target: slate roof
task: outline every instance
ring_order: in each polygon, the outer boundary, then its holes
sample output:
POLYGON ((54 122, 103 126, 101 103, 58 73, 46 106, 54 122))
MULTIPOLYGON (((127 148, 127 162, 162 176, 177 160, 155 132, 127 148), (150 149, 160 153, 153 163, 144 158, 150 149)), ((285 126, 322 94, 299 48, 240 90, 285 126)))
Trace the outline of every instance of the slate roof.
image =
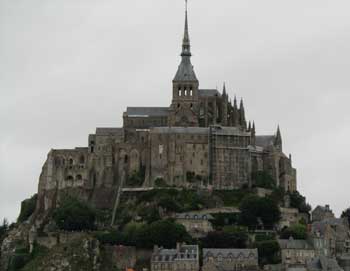
POLYGON ((260 136, 256 136, 256 145, 262 147, 267 147, 271 145, 273 145, 275 138, 275 136, 273 135, 264 135, 260 136))
POLYGON ((127 107, 127 111, 123 114, 129 117, 164 117, 168 116, 169 112, 169 108, 167 107, 127 107))
POLYGON ((179 213, 174 216, 178 219, 188 219, 205 220, 214 219, 212 215, 208 214, 194 213, 179 213))
POLYGON ((216 89, 199 89, 199 96, 206 97, 221 96, 220 92, 216 89))
POLYGON ((212 257, 217 257, 221 255, 223 257, 229 257, 230 255, 234 258, 238 258, 239 256, 243 256, 244 258, 255 257, 253 258, 258 258, 258 250, 256 249, 234 249, 236 248, 228 249, 221 249, 207 248, 203 248, 203 258, 212 257))
POLYGON ((313 271, 322 270, 326 271, 330 270, 335 271, 340 271, 342 270, 338 264, 338 263, 335 258, 328 258, 324 256, 319 256, 321 257, 316 258, 307 263, 308 270, 313 271))
POLYGON ((299 240, 291 238, 292 239, 285 239, 287 240, 281 239, 279 239, 278 242, 282 250, 283 249, 306 249, 310 250, 313 249, 311 245, 305 240, 299 240))
POLYGON ((100 128, 96 128, 96 135, 123 135, 124 129, 122 128, 114 128, 102 127, 100 128))
POLYGON ((187 56, 183 57, 182 56, 182 60, 179 66, 176 74, 173 80, 176 81, 198 81, 189 57, 187 56))

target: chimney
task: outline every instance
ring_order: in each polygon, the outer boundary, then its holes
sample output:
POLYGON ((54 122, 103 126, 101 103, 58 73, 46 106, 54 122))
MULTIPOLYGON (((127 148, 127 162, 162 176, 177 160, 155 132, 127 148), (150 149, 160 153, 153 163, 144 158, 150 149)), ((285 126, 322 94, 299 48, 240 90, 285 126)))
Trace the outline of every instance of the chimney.
POLYGON ((153 250, 154 254, 157 254, 159 252, 159 248, 158 245, 154 245, 154 249, 153 250))
POLYGON ((180 252, 181 244, 180 242, 177 242, 176 247, 177 252, 180 252))

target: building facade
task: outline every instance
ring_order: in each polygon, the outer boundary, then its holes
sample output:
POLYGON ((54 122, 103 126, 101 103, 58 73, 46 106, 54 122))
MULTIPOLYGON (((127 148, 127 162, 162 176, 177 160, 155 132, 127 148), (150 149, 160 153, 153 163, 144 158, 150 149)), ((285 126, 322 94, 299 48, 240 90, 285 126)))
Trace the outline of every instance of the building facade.
POLYGON ((203 262, 202 271, 219 271, 223 270, 228 271, 248 271, 259 270, 258 259, 258 253, 257 249, 219 249, 203 248, 203 262))
POLYGON ((199 249, 197 245, 187 245, 178 243, 176 249, 166 249, 155 246, 153 252, 151 259, 151 271, 181 271, 185 270, 192 271, 199 271, 199 249))
POLYGON ((68 150, 51 150, 43 167, 39 182, 39 192, 38 211, 47 210, 58 202, 59 192, 67 190, 101 208, 111 208, 117 195, 119 187, 153 187, 158 183, 179 187, 211 189, 233 189, 254 185, 253 174, 263 170, 273 177, 277 186, 289 191, 296 191, 296 171, 293 167, 291 157, 283 154, 281 130, 272 135, 257 135, 255 123, 247 121, 243 99, 239 103, 235 96, 232 102, 225 85, 222 90, 201 88, 192 64, 188 22, 186 10, 184 38, 182 44, 181 61, 170 88, 171 100, 169 107, 128 107, 123 115, 123 128, 97 128, 94 134, 89 135, 87 147, 68 150), (136 184, 130 181, 130 177, 137 175, 142 181, 136 184))

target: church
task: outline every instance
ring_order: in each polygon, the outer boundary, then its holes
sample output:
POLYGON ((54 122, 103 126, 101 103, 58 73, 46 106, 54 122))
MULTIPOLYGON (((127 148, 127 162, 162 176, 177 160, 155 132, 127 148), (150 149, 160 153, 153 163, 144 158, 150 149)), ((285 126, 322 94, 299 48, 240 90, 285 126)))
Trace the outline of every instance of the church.
POLYGON ((95 133, 88 136, 88 146, 69 150, 51 150, 43 167, 39 182, 39 204, 46 210, 55 204, 54 199, 58 192, 66 190, 76 190, 79 196, 94 203, 99 207, 111 207, 118 189, 129 187, 150 189, 156 187, 173 187, 193 189, 236 189, 254 186, 258 175, 262 173, 271 177, 275 185, 289 191, 296 191, 296 171, 293 167, 291 157, 283 153, 281 132, 278 126, 276 133, 271 135, 257 135, 255 123, 247 122, 243 100, 239 101, 234 96, 233 103, 224 85, 222 90, 201 88, 191 61, 191 48, 189 32, 188 13, 186 7, 184 34, 182 43, 181 61, 168 92, 172 95, 170 107, 127 107, 123 115, 123 128, 97 128, 95 133))

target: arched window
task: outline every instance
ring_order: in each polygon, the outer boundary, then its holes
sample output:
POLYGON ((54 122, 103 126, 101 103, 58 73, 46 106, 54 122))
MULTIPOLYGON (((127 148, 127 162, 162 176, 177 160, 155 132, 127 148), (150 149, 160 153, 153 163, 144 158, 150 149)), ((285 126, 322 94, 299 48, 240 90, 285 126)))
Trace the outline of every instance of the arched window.
POLYGON ((184 92, 184 96, 187 96, 187 89, 185 87, 184 92))
POLYGON ((73 176, 69 175, 70 176, 67 176, 66 180, 69 181, 73 181, 74 180, 73 176))
POLYGON ((124 158, 124 163, 128 163, 128 155, 125 155, 124 158))
POLYGON ((85 157, 82 155, 81 155, 79 160, 80 164, 84 164, 85 162, 85 157))
POLYGON ((72 166, 74 162, 72 158, 70 158, 69 161, 69 165, 72 166))
POLYGON ((193 96, 193 92, 191 88, 190 92, 190 96, 193 96))
POLYGON ((80 174, 76 176, 76 180, 78 181, 82 180, 82 174, 81 176, 80 174))
POLYGON ((182 92, 180 88, 178 91, 178 96, 182 97, 180 96, 182 96, 182 92))

